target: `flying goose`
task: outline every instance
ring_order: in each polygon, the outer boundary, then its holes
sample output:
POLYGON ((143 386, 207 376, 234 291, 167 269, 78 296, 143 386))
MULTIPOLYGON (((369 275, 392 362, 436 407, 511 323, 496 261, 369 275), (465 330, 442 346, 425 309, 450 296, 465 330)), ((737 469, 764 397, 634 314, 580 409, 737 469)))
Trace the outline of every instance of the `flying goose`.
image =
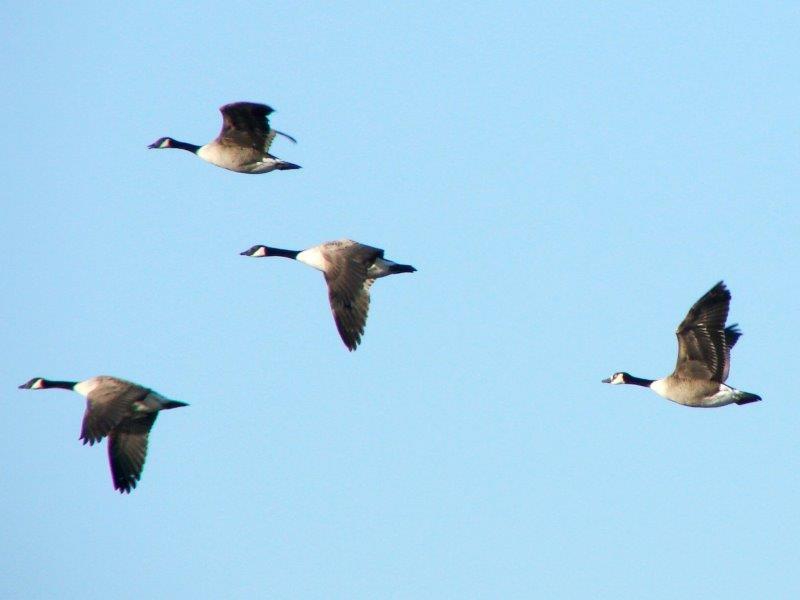
POLYGON ((87 398, 80 438, 85 444, 93 445, 105 436, 109 437, 108 452, 114 488, 121 493, 130 493, 140 478, 147 452, 148 436, 160 410, 188 406, 183 402, 167 399, 154 391, 119 378, 107 376, 96 376, 81 382, 63 381, 52 381, 37 376, 18 388, 22 389, 47 389, 54 388, 72 390, 87 398))
POLYGON ((202 159, 217 166, 240 173, 255 174, 265 173, 275 170, 288 170, 302 168, 295 164, 287 162, 270 155, 268 151, 276 135, 279 134, 296 143, 295 139, 285 133, 272 129, 269 124, 268 116, 274 111, 267 105, 248 102, 236 102, 220 107, 223 119, 222 129, 216 139, 202 146, 181 142, 169 137, 161 137, 147 148, 154 149, 176 148, 193 152, 202 159))
POLYGON ((256 245, 239 254, 246 256, 257 257, 279 256, 297 260, 323 272, 328 286, 329 300, 336 325, 343 342, 350 351, 355 350, 361 340, 365 325, 370 302, 369 289, 377 278, 399 273, 409 273, 417 271, 413 266, 395 263, 384 258, 384 250, 346 239, 327 242, 301 251, 287 250, 261 245, 256 245))
POLYGON ((721 281, 695 303, 677 329, 678 347, 678 358, 674 372, 665 378, 654 380, 638 378, 624 372, 618 372, 602 382, 613 384, 630 384, 648 387, 661 396, 679 404, 696 407, 718 407, 733 403, 741 405, 761 400, 760 396, 732 388, 724 383, 728 377, 730 365, 730 352, 742 334, 735 323, 725 328, 731 295, 724 283, 721 281))

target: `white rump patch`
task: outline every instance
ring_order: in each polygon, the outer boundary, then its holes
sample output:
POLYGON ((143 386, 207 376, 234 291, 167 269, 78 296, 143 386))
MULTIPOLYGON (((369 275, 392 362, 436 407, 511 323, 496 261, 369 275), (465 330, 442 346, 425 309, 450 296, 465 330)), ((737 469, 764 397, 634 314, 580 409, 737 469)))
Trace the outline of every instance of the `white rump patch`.
POLYGON ((368 269, 368 276, 372 278, 377 278, 386 276, 391 274, 391 268, 397 263, 378 257, 368 269))

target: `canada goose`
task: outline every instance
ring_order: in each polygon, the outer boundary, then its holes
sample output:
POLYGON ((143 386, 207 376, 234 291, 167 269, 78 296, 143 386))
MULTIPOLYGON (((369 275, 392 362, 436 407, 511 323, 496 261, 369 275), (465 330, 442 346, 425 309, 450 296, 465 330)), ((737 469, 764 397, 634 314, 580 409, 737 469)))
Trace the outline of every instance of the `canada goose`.
POLYGON ((202 159, 217 166, 240 173, 255 174, 265 173, 275 170, 290 170, 302 167, 282 160, 269 154, 268 150, 276 135, 279 134, 296 143, 295 139, 284 133, 270 128, 268 117, 274 110, 267 105, 248 102, 237 102, 225 105, 220 108, 223 118, 222 129, 216 139, 202 146, 181 142, 169 137, 161 137, 147 148, 154 149, 176 148, 193 152, 202 159))
POLYGON ((730 351, 741 335, 736 323, 725 328, 731 295, 721 280, 708 292, 696 302, 676 330, 678 341, 678 358, 674 372, 665 378, 654 380, 638 378, 624 372, 618 372, 602 382, 613 384, 630 384, 648 387, 661 396, 679 404, 696 407, 718 407, 733 403, 741 405, 762 400, 759 396, 732 388, 724 383, 728 377, 730 365, 730 351))
POLYGON ((395 263, 384 258, 384 250, 346 239, 324 243, 301 251, 287 250, 261 245, 256 245, 239 254, 254 257, 264 257, 279 256, 297 260, 323 272, 328 286, 329 300, 336 325, 340 335, 347 348, 351 351, 355 350, 361 340, 365 325, 370 301, 369 290, 375 279, 393 274, 416 272, 413 266, 395 263))
POLYGON ((87 398, 87 404, 83 419, 80 439, 86 444, 93 445, 105 436, 109 437, 108 452, 114 488, 121 493, 130 493, 140 478, 146 456, 149 433, 160 410, 188 406, 183 402, 167 399, 154 391, 136 384, 115 377, 97 376, 80 382, 64 381, 52 381, 37 376, 18 388, 22 389, 47 389, 54 388, 72 390, 87 398))

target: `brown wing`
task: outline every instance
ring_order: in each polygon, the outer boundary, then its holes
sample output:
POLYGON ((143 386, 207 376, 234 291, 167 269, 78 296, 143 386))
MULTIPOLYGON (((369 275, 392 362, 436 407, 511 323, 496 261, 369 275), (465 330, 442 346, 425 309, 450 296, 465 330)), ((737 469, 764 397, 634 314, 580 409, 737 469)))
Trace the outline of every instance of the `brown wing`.
POLYGON ((261 152, 267 152, 276 134, 269 126, 268 115, 275 111, 267 105, 247 102, 237 102, 225 105, 220 108, 223 118, 223 123, 221 131, 217 139, 222 144, 238 146, 255 149, 261 152))
POLYGON ((730 349, 728 340, 733 339, 734 344, 738 336, 732 331, 726 332, 725 326, 731 296, 723 282, 720 282, 696 302, 676 331, 679 347, 675 375, 687 378, 710 380, 722 382, 727 377, 730 349))
POLYGON ((130 493, 131 489, 135 488, 142 472, 147 450, 149 433, 156 419, 158 412, 152 412, 129 418, 122 421, 109 434, 108 452, 111 471, 114 488, 123 493, 130 493))
POLYGON ((102 382, 87 396, 87 405, 83 420, 80 438, 83 442, 92 445, 110 433, 113 428, 130 415, 133 403, 143 399, 150 393, 150 389, 128 382, 108 377, 102 377, 102 382))
POLYGON ((730 364, 730 354, 731 350, 743 333, 738 328, 738 324, 733 324, 725 328, 724 332, 726 345, 724 359, 724 366, 721 381, 724 382, 728 379, 730 364))
POLYGON ((329 301, 337 328, 344 343, 350 351, 354 351, 360 342, 366 323, 370 301, 369 290, 375 279, 367 279, 367 270, 376 258, 384 255, 382 250, 361 244, 355 243, 349 246, 338 248, 328 256, 330 267, 324 272, 329 291, 329 301))

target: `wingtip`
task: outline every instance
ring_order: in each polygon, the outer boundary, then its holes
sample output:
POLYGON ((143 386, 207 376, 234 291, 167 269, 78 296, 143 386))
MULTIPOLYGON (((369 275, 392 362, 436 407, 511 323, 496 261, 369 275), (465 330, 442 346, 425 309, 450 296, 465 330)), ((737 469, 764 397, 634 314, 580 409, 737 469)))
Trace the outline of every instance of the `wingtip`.
POLYGON ((131 484, 125 483, 120 484, 115 482, 114 489, 121 494, 130 494, 131 492, 136 486, 135 482, 131 484))
POLYGON ((349 352, 354 352, 359 346, 361 342, 361 337, 356 338, 352 338, 348 339, 340 332, 340 337, 345 346, 349 352))
POLYGON ((725 327, 725 332, 736 335, 737 337, 741 337, 743 334, 740 328, 738 323, 734 323, 725 327))
POLYGON ((725 280, 720 280, 710 291, 716 293, 721 293, 725 295, 730 299, 730 292, 724 281, 725 280))
POLYGON ((295 144, 297 144, 297 140, 293 137, 291 135, 287 134, 284 132, 274 129, 275 133, 282 136, 290 141, 295 144))

